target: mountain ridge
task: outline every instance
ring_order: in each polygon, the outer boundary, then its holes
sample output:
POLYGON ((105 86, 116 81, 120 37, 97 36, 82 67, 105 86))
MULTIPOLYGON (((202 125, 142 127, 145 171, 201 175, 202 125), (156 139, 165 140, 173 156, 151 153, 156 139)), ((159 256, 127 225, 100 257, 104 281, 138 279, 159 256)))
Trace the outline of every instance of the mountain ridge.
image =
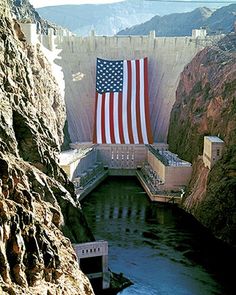
POLYGON ((155 30, 157 36, 182 36, 191 35, 192 29, 198 29, 201 27, 206 27, 209 34, 222 33, 228 33, 232 31, 234 27, 234 23, 236 20, 236 4, 232 4, 227 6, 222 7, 213 12, 208 8, 204 7, 198 8, 190 12, 174 14, 170 14, 162 17, 156 16, 150 20, 146 22, 121 31, 116 35, 147 35, 150 31, 155 30))
POLYGON ((170 14, 162 17, 158 16, 155 16, 150 20, 144 23, 119 32, 117 35, 147 35, 151 31, 155 30, 157 36, 182 36, 191 35, 192 29, 199 28, 203 22, 207 20, 213 12, 209 9, 204 7, 200 7, 190 12, 184 13, 180 13, 170 14), (191 26, 186 25, 191 23, 191 26))
MULTIPOLYGON (((92 4, 70 5, 51 6, 37 9, 37 12, 44 18, 63 27, 67 28, 75 34, 83 36, 88 35, 93 28, 98 35, 113 35, 124 29, 149 20, 156 15, 166 15, 169 13, 174 13, 185 11, 190 11, 197 8, 200 4, 192 3, 180 3, 176 6, 171 3, 165 3, 144 1, 134 0, 125 1, 109 4, 92 4), (73 20, 70 18, 73 14, 73 20)), ((207 7, 213 7, 213 4, 208 4, 207 7)))

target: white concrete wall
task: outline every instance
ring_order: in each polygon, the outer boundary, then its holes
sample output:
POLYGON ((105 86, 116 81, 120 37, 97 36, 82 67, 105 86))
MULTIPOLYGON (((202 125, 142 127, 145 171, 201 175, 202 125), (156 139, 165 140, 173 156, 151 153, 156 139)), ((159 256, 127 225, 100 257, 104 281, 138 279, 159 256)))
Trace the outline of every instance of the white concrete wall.
POLYGON ((34 46, 39 42, 37 33, 36 32, 36 24, 32 23, 20 23, 21 28, 25 35, 26 39, 26 41, 30 44, 34 46))
POLYGON ((147 155, 147 159, 148 163, 152 168, 158 175, 163 182, 165 182, 166 178, 166 166, 159 160, 158 160, 152 152, 148 151, 147 155))
POLYGON ((58 47, 62 49, 61 55, 62 59, 57 61, 62 67, 64 72, 66 85, 66 92, 65 97, 67 108, 69 131, 72 142, 76 142, 91 141, 94 117, 95 97, 95 79, 96 57, 111 59, 135 59, 142 58, 146 56, 149 58, 149 87, 151 118, 151 124, 154 136, 154 140, 160 142, 166 142, 170 114, 175 98, 175 94, 179 79, 179 74, 183 71, 184 67, 195 55, 200 50, 208 43, 208 39, 203 40, 193 39, 190 37, 156 37, 152 34, 149 36, 115 36, 111 37, 99 36, 82 37, 66 36, 58 38, 58 47), (72 75, 78 74, 82 78, 73 81, 72 75))
POLYGON ((168 166, 166 167, 165 168, 165 184, 163 185, 163 189, 170 190, 180 190, 178 189, 185 187, 183 186, 187 186, 190 180, 192 172, 192 167, 182 167, 168 166))

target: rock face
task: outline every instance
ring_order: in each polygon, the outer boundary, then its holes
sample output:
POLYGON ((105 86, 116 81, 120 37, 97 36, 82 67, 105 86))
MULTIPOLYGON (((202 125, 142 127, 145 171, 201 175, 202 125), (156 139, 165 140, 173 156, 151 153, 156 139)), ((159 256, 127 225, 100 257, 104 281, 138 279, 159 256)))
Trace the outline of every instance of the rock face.
POLYGON ((26 44, 25 39, 18 23, 11 20, 9 8, 4 0, 0 0, 0 294, 93 294, 89 281, 80 270, 70 241, 79 242, 91 241, 93 237, 79 208, 75 201, 72 185, 57 164, 57 155, 63 139, 63 128, 65 121, 65 107, 47 62, 38 47, 34 49, 26 44), (70 240, 63 235, 61 229, 64 233, 70 240))
POLYGON ((183 206, 207 227, 219 238, 234 246, 236 242, 236 129, 236 34, 231 34, 220 41, 217 46, 205 49, 196 55, 192 62, 186 66, 180 78, 180 82, 177 91, 177 97, 172 111, 168 137, 170 149, 177 153, 183 158, 194 163, 194 170, 187 197, 183 206), (226 145, 222 159, 218 161, 211 171, 204 167, 201 157, 203 149, 203 139, 204 135, 217 135, 224 140, 226 145))

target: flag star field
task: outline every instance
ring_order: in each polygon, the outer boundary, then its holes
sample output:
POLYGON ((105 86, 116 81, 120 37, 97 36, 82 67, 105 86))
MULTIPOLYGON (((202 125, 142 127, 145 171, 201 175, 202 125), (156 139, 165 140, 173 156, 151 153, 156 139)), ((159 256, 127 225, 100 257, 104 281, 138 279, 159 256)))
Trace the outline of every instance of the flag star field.
POLYGON ((121 92, 123 89, 123 61, 108 61, 100 59, 97 59, 97 73, 96 78, 97 76, 96 85, 96 89, 98 93, 111 92, 121 92))

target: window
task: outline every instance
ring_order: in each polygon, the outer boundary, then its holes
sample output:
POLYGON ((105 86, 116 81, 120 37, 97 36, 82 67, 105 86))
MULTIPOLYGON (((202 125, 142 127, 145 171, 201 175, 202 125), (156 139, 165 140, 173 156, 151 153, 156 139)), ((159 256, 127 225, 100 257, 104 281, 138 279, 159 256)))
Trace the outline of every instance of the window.
POLYGON ((220 156, 220 149, 217 149, 217 154, 216 152, 217 156, 220 156))

